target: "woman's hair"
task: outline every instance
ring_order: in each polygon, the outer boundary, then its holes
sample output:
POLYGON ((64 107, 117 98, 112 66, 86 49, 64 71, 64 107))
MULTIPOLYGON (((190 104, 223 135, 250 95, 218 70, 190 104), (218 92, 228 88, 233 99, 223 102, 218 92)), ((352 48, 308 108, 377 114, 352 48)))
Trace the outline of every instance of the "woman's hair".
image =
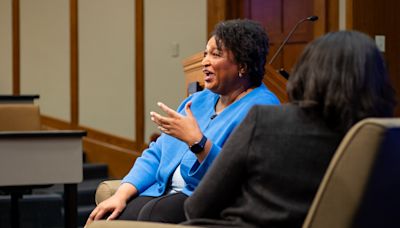
POLYGON ((302 108, 322 117, 329 126, 336 129, 345 131, 358 121, 367 117, 385 117, 392 116, 395 104, 394 91, 390 84, 383 58, 372 39, 362 33, 354 31, 341 31, 327 34, 311 43, 306 47, 295 67, 293 73, 289 79, 287 86, 288 97, 291 102, 298 105, 302 108))
POLYGON ((230 20, 218 23, 212 34, 215 37, 218 49, 222 49, 223 47, 233 52, 234 60, 239 66, 244 68, 245 74, 249 76, 250 80, 253 85, 258 86, 261 84, 265 71, 264 67, 266 62, 266 58, 269 48, 268 41, 268 37, 262 25, 254 21, 243 19, 245 20, 238 19, 234 20, 230 20))

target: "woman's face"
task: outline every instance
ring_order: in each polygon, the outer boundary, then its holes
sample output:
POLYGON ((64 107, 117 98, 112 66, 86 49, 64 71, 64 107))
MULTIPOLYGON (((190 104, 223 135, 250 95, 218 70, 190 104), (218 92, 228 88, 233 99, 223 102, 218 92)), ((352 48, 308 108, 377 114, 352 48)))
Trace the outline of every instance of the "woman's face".
POLYGON ((228 94, 234 90, 238 87, 239 79, 238 72, 239 74, 239 69, 238 65, 234 62, 234 58, 233 53, 229 50, 225 49, 223 46, 221 50, 218 49, 215 38, 211 37, 208 42, 206 48, 204 52, 204 56, 202 62, 203 68, 203 72, 205 75, 204 82, 205 80, 205 88, 219 94, 224 95, 228 94))

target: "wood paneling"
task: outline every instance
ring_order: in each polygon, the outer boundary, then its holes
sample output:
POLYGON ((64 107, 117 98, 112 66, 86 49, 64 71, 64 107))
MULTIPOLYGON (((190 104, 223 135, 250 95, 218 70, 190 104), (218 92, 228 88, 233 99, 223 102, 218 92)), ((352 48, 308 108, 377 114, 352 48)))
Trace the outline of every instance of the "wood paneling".
MULTIPOLYGON (((394 0, 379 1, 369 0, 352 0, 348 2, 346 11, 347 13, 346 24, 348 28, 358 30, 367 33, 373 38, 377 35, 384 35, 386 38, 386 46, 384 54, 390 76, 391 81, 397 92, 397 100, 400 101, 400 46, 399 42, 400 38, 400 17, 398 16, 400 7, 400 1, 394 0)), ((400 117, 400 104, 397 107, 396 115, 400 117)))
POLYGON ((141 154, 132 150, 116 146, 112 144, 105 143, 104 141, 93 139, 94 138, 85 137, 83 140, 83 147, 85 151, 87 161, 94 163, 104 163, 108 164, 108 168, 109 174, 111 178, 121 179, 128 173, 135 161, 141 154))
POLYGON ((291 70, 294 65, 297 61, 298 58, 302 52, 307 43, 293 43, 293 44, 285 46, 283 49, 283 55, 285 59, 283 63, 283 68, 286 69, 287 69, 288 73, 291 73, 291 70))
MULTIPOLYGON (((285 1, 279 0, 272 0, 268 1, 258 0, 244 0, 244 16, 247 18, 258 21, 266 28, 270 39, 270 53, 267 59, 268 62, 278 48, 278 47, 293 28, 300 20, 305 18, 314 14, 314 9, 313 0, 301 0, 303 1, 290 0, 285 1)), ((313 23, 306 21, 299 25, 297 29, 291 36, 286 45, 284 50, 277 57, 272 64, 274 68, 279 69, 284 68, 286 71, 290 71, 299 53, 299 47, 303 47, 314 38, 313 29, 313 23)))
POLYGON ((244 4, 243 0, 207 0, 207 40, 214 29, 214 28, 217 23, 221 21, 230 19, 243 18, 243 4, 244 4))
POLYGON ((339 0, 314 0, 314 15, 320 16, 319 17, 318 23, 314 23, 314 37, 318 37, 328 32, 333 31, 337 31, 339 28, 339 0))
POLYGON ((96 140, 102 141, 105 143, 132 150, 137 147, 136 142, 132 140, 97 130, 89 127, 83 126, 74 126, 70 123, 56 118, 44 115, 41 115, 41 122, 43 126, 43 128, 48 129, 76 129, 83 130, 87 131, 87 137, 92 138, 96 140))
MULTIPOLYGON (((203 58, 203 52, 198 52, 200 53, 197 53, 192 56, 188 57, 182 61, 183 69, 185 76, 185 87, 187 90, 188 86, 188 84, 194 82, 199 82, 200 86, 204 87, 204 75, 202 71, 203 66, 202 66, 201 62, 203 58)), ((186 95, 188 95, 188 92, 186 91, 186 95)))
POLYGON ((13 85, 13 95, 20 95, 20 7, 19 0, 13 0, 12 3, 12 48, 13 46, 12 53, 12 57, 13 85))
POLYGON ((267 61, 272 57, 285 37, 296 23, 301 19, 313 15, 317 15, 320 19, 315 22, 304 22, 297 30, 290 39, 284 52, 275 59, 273 66, 277 69, 284 67, 288 72, 292 68, 294 61, 298 57, 299 51, 298 47, 290 48, 292 44, 296 46, 300 43, 303 47, 314 38, 322 35, 330 31, 334 31, 338 30, 339 4, 339 0, 269 0, 237 0, 233 1, 223 0, 208 0, 208 33, 212 31, 216 23, 222 20, 237 18, 247 18, 259 21, 266 29, 270 38, 270 53, 267 61), (229 5, 235 5, 236 9, 230 9, 229 5))

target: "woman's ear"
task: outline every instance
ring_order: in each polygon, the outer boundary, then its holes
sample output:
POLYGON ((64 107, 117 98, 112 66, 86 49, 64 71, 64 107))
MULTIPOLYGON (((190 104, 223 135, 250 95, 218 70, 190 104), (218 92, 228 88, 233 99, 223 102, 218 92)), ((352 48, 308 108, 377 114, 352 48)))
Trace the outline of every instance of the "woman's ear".
POLYGON ((247 69, 246 71, 246 66, 241 64, 240 66, 239 64, 239 77, 244 77, 242 76, 246 75, 247 69))

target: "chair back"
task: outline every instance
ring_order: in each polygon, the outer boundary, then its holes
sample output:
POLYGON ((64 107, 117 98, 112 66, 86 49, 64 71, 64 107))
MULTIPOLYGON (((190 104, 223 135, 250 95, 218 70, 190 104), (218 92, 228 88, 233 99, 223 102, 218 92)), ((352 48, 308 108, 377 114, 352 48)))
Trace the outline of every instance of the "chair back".
POLYGON ((0 131, 32 131, 41 129, 40 117, 40 113, 38 105, 32 104, 0 104, 0 131))
POLYGON ((334 155, 320 185, 303 225, 303 228, 326 228, 367 227, 392 227, 395 223, 400 228, 396 213, 400 200, 400 118, 370 118, 361 121, 352 127, 342 141, 334 155), (376 216, 382 214, 381 219, 376 216))

